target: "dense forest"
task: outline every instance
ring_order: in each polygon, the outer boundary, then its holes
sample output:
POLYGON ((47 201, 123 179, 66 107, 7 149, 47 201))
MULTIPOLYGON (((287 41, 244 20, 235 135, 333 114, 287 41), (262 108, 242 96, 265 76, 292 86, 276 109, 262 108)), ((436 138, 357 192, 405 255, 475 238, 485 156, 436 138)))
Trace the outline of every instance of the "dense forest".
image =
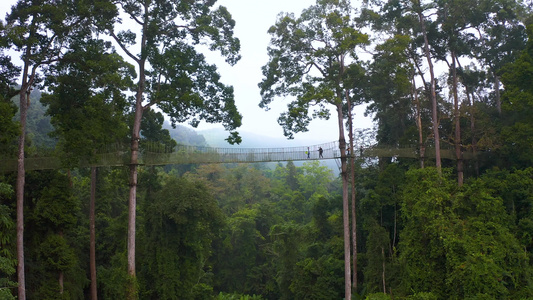
POLYGON ((258 83, 262 100, 258 105, 266 109, 280 98, 291 101, 278 120, 288 138, 306 130, 312 119, 339 118, 340 170, 332 170, 319 161, 310 160, 298 165, 291 161, 276 164, 220 164, 144 166, 138 162, 147 141, 170 150, 179 144, 206 145, 205 138, 178 124, 221 123, 229 133, 228 143, 239 144, 242 118, 235 104, 233 87, 223 84, 216 66, 208 64, 200 50, 218 51, 231 66, 239 60, 240 41, 232 34, 235 23, 228 10, 212 1, 128 0, 19 0, 0 24, 0 162, 17 159, 17 171, 0 175, 0 299, 467 299, 533 299, 533 19, 527 3, 510 0, 386 0, 376 1, 320 0, 300 14, 281 13, 269 31, 271 38, 262 81, 258 83), (382 148, 416 147, 419 158, 354 156, 368 139, 382 148), (125 166, 98 166, 97 153, 109 145, 127 145, 125 166), (61 158, 62 169, 25 171, 25 158, 44 154, 61 158), (353 107, 366 104, 376 126, 374 134, 353 129, 353 107), (139 31, 118 29, 123 16, 133 20, 139 31), (441 158, 442 149, 454 151, 454 160, 441 158), (169 130, 164 121, 168 119, 178 130, 169 130))

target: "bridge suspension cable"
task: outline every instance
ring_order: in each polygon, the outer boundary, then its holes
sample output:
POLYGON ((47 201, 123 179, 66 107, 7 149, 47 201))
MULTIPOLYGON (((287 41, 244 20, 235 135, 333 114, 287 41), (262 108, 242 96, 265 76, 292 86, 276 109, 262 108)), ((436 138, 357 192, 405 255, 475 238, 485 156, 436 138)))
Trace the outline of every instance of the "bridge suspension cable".
MULTIPOLYGON (((306 146, 269 148, 207 147, 200 146, 180 145, 169 147, 161 144, 145 142, 141 143, 139 164, 144 165, 200 164, 213 163, 247 163, 293 161, 304 160, 320 160, 340 158, 339 141, 334 141, 326 143, 306 146), (322 158, 319 152, 320 147, 322 151, 322 158)), ((116 166, 129 165, 129 150, 125 145, 113 144, 103 148, 89 161, 80 161, 77 167, 96 166, 116 166)), ((367 147, 360 146, 354 149, 353 153, 347 153, 351 157, 394 157, 419 158, 419 151, 413 147, 400 148, 371 146, 367 147)), ((48 155, 43 157, 35 156, 25 158, 26 170, 58 169, 65 167, 62 163, 59 155, 52 156, 48 155)), ((17 158, 0 158, 0 173, 14 172, 17 167, 17 158)), ((454 152, 450 149, 441 149, 441 157, 449 159, 455 159, 454 152)), ((426 158, 432 157, 435 153, 426 149, 426 158)), ((464 152, 464 159, 471 159, 471 153, 464 152)))

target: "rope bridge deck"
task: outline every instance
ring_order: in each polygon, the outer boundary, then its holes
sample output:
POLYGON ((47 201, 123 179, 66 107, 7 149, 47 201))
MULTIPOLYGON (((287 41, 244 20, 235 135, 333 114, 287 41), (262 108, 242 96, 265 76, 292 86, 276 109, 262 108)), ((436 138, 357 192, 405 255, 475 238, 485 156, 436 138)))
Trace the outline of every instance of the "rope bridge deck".
MULTIPOLYGON (((144 165, 202 164, 213 163, 247 163, 334 159, 340 158, 339 142, 335 141, 318 145, 282 148, 220 148, 179 145, 170 150, 158 145, 154 146, 146 145, 141 145, 139 164, 144 165), (323 149, 322 157, 319 157, 319 148, 323 149)), ((120 166, 129 165, 130 154, 123 146, 117 146, 99 153, 91 162, 79 162, 78 167, 99 166, 120 166)), ((355 149, 354 153, 348 153, 349 157, 359 158, 364 157, 390 157, 419 158, 418 150, 412 147, 402 148, 395 148, 361 147, 355 149)), ((25 157, 25 164, 26 170, 58 169, 63 167, 60 156, 49 156, 45 157, 25 157)), ((17 158, 0 159, 0 173, 15 172, 17 168, 17 158)), ((455 151, 448 149, 441 149, 441 157, 445 159, 455 159, 455 151)), ((425 159, 435 157, 435 150, 426 149, 425 159)), ((463 152, 464 159, 471 159, 473 155, 469 152, 463 152)))

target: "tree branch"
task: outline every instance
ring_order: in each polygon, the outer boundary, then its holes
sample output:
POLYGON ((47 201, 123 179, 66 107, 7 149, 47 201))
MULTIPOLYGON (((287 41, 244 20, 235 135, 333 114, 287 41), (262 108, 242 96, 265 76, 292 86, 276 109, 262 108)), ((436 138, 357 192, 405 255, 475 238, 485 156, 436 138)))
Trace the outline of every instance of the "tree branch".
POLYGON ((136 56, 131 53, 123 44, 116 35, 113 30, 109 30, 110 35, 113 37, 123 51, 138 64, 140 63, 140 59, 136 56))
POLYGON ((120 2, 119 5, 121 6, 125 13, 127 13, 130 17, 132 19, 137 23, 142 26, 143 26, 144 23, 139 20, 134 14, 125 8, 122 2, 120 2))

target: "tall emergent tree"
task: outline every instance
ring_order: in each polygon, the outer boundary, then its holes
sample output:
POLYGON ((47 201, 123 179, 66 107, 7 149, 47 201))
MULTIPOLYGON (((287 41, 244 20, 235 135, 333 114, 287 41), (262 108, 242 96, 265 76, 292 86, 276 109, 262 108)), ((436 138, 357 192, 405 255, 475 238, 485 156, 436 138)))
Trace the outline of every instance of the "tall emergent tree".
POLYGON ((234 65, 239 59, 240 41, 233 36, 234 21, 225 7, 214 8, 215 0, 179 1, 151 0, 120 0, 118 1, 106 1, 103 21, 100 25, 103 30, 112 37, 118 45, 136 65, 138 73, 133 111, 134 117, 131 140, 130 183, 128 235, 128 273, 132 280, 129 292, 129 299, 136 299, 135 282, 135 230, 136 208, 137 174, 141 122, 144 111, 153 107, 158 107, 169 116, 173 124, 189 120, 192 126, 197 126, 201 119, 212 123, 221 122, 227 130, 232 131, 228 143, 240 143, 240 138, 234 130, 241 125, 241 116, 238 112, 234 102, 233 88, 222 84, 216 66, 207 64, 205 59, 195 46, 200 44, 208 46, 209 50, 218 50, 228 63, 234 65), (120 30, 120 23, 124 15, 133 21, 127 27, 134 30, 120 30), (140 33, 138 40, 135 32, 140 33))
POLYGON ((25 137, 27 113, 29 102, 29 96, 38 80, 38 70, 43 66, 51 64, 59 60, 62 55, 62 51, 67 44, 69 36, 74 32, 88 27, 82 22, 87 19, 78 12, 84 7, 76 0, 39 1, 27 0, 29 1, 19 0, 6 17, 6 24, 0 34, 5 41, 5 45, 19 52, 23 66, 22 70, 19 94, 20 104, 20 133, 18 147, 18 159, 16 191, 17 205, 17 253, 18 299, 26 299, 25 286, 23 238, 24 223, 23 218, 23 211, 25 176, 24 160, 25 154, 25 137))
MULTIPOLYGON (((427 65, 430 77, 429 87, 426 86, 432 109, 431 114, 433 135, 435 150, 435 164, 438 170, 441 170, 440 136, 439 131, 438 104, 436 77, 434 69, 433 46, 430 42, 431 35, 434 34, 434 25, 431 17, 435 12, 435 8, 436 4, 432 1, 416 0, 386 0, 383 4, 383 14, 379 21, 384 23, 380 25, 392 30, 394 34, 398 34, 413 37, 413 40, 416 44, 416 54, 412 53, 413 58, 417 57, 416 61, 418 64, 418 56, 425 57, 425 64, 427 65)), ((425 84, 427 82, 422 78, 425 84)))
POLYGON ((358 58, 356 52, 357 47, 368 43, 368 37, 357 30, 353 20, 353 9, 349 0, 318 0, 314 6, 304 10, 299 18, 295 18, 293 14, 281 14, 276 23, 268 30, 272 37, 268 49, 269 61, 263 68, 264 79, 259 83, 262 99, 259 106, 266 109, 276 96, 293 96, 297 99, 288 104, 288 110, 279 116, 278 123, 283 127, 285 136, 292 138, 294 133, 305 132, 310 121, 315 118, 328 119, 330 115, 327 105, 333 105, 337 111, 339 130, 339 144, 341 156, 341 172, 343 184, 343 212, 345 264, 345 299, 351 299, 350 240, 346 146, 343 109, 350 94, 349 86, 347 82, 349 69, 357 66, 358 58))

